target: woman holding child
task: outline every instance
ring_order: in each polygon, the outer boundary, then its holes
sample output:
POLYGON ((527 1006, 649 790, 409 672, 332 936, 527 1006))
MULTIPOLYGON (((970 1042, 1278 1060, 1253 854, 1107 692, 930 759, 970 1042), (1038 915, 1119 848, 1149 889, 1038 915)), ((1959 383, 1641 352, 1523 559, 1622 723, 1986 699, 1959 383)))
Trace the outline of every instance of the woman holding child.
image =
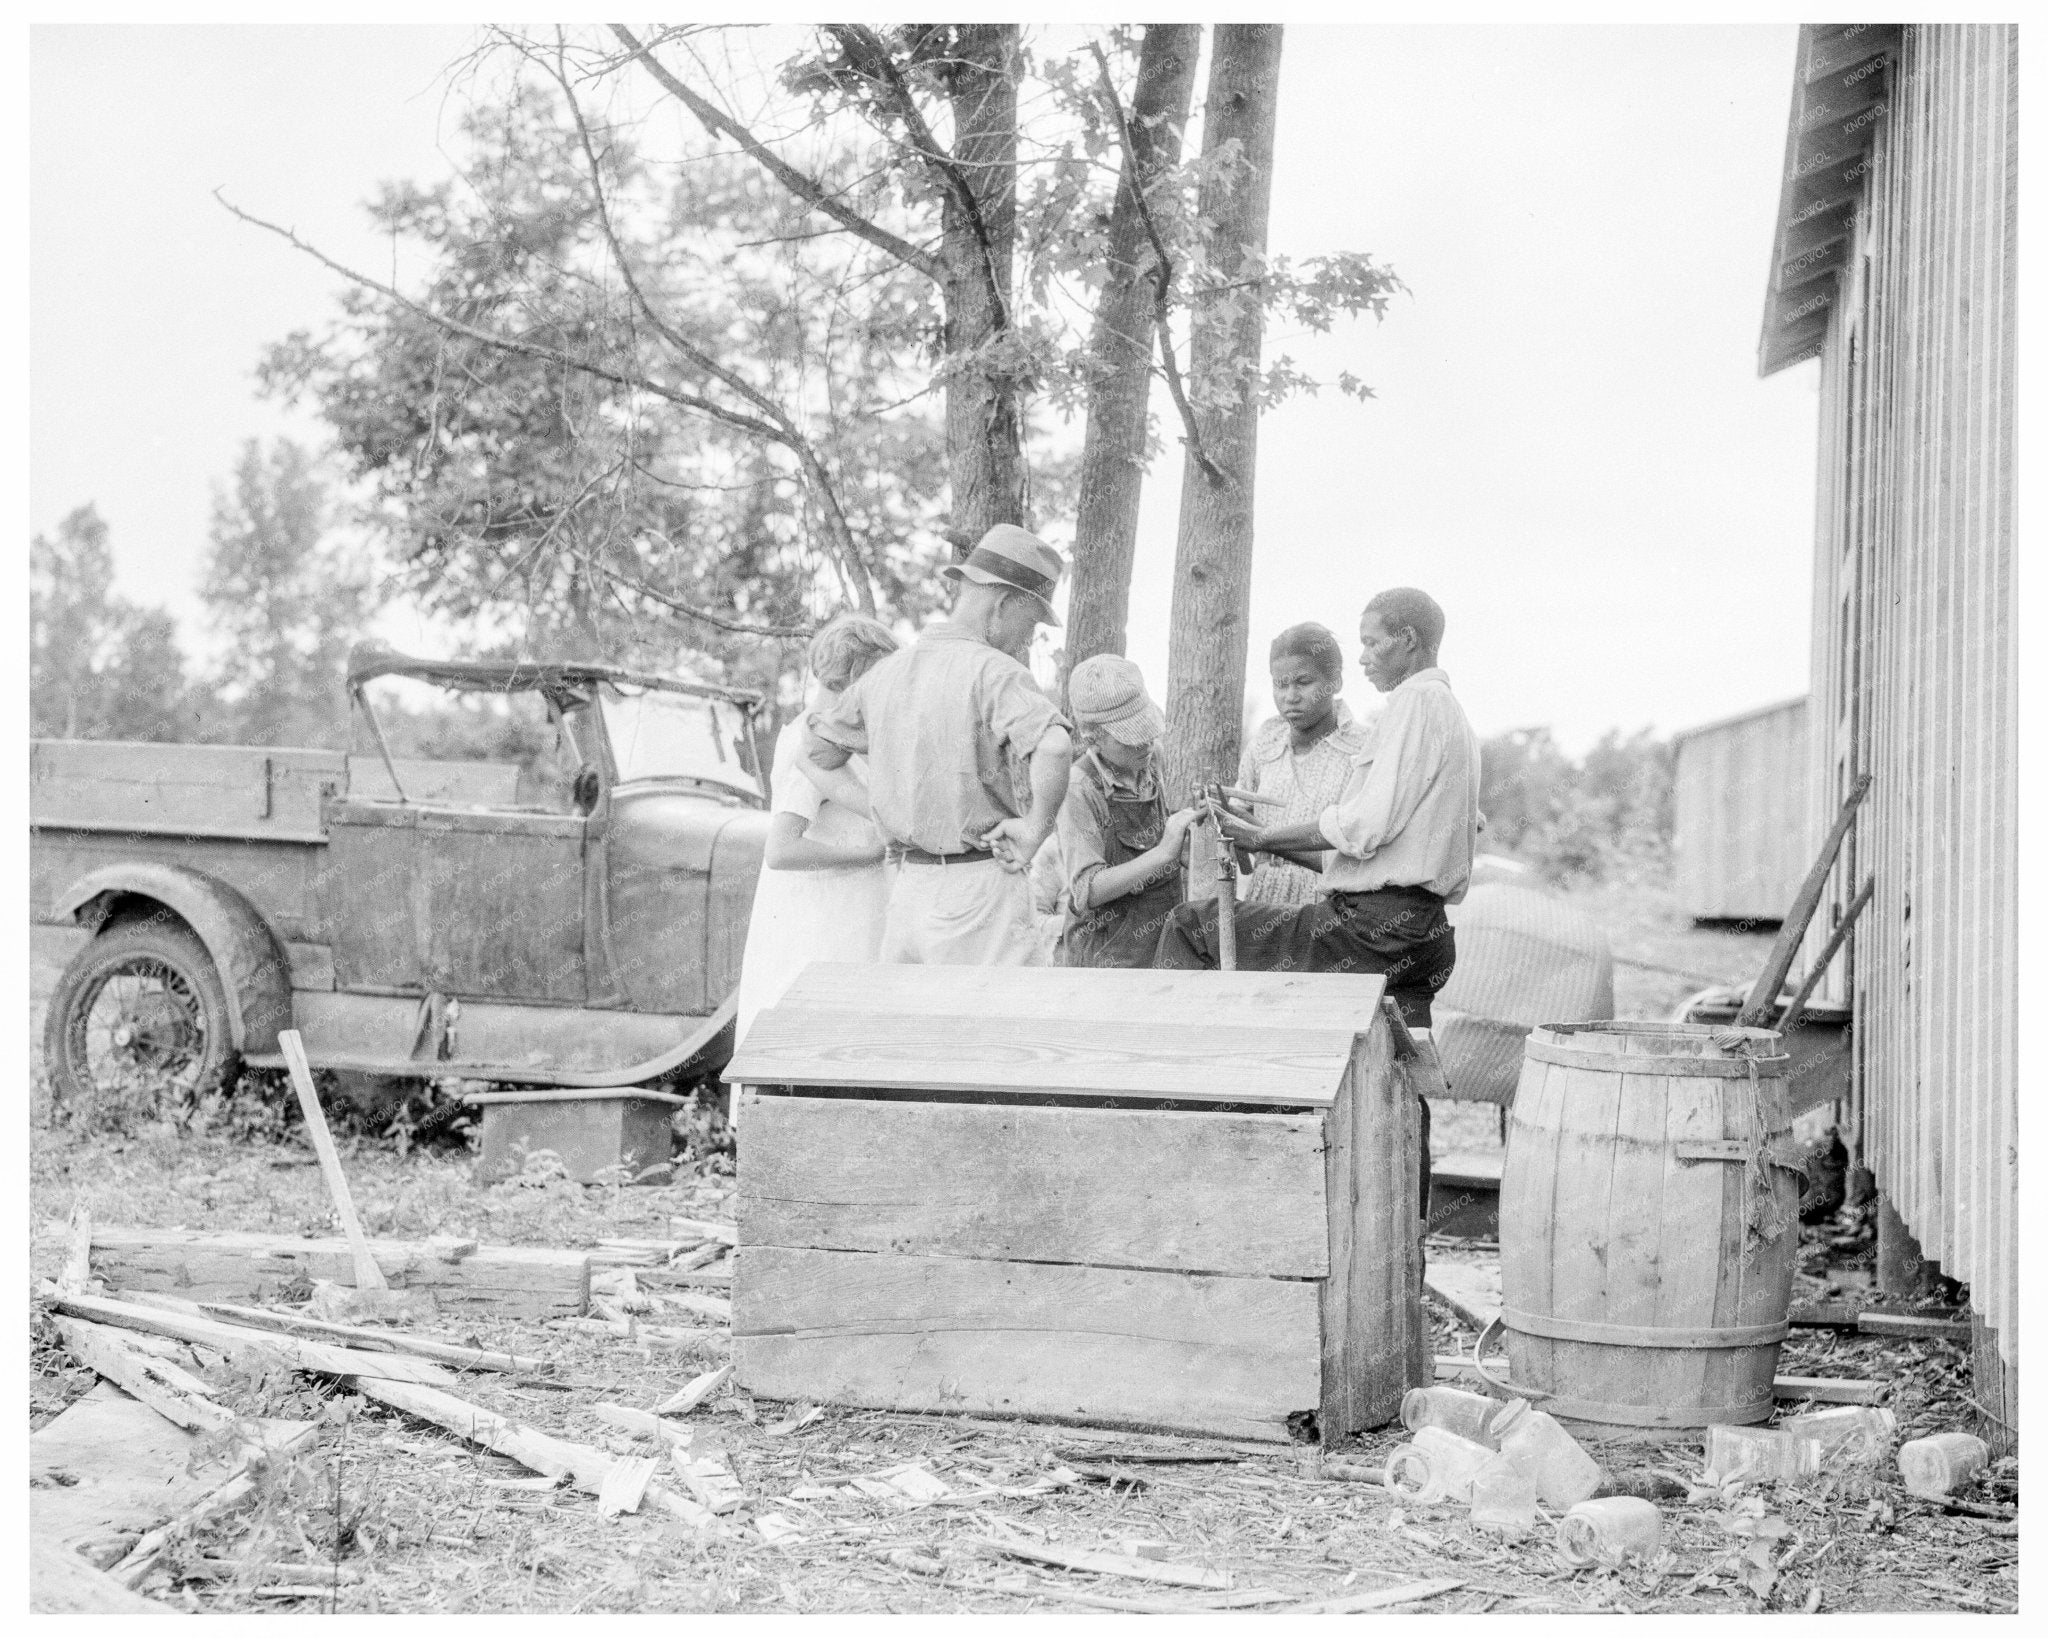
MULTIPOLYGON (((800 970, 812 961, 873 963, 878 956, 890 890, 883 841, 868 815, 825 797, 807 775, 800 720, 787 724, 778 740, 773 763, 771 824, 748 928, 736 1013, 736 1041, 744 1039, 756 1013, 778 1001, 800 970)), ((813 635, 806 656, 813 683, 809 706, 827 710, 851 683, 899 645, 891 632, 872 617, 843 613, 813 635)), ((856 774, 865 781, 865 758, 851 759, 856 774)))

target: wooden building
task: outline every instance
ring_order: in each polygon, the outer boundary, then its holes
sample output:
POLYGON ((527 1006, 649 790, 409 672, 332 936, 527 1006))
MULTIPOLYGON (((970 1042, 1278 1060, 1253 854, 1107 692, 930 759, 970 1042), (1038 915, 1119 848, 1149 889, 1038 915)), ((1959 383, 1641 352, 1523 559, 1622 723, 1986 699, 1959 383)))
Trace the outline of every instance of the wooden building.
POLYGON ((1753 710, 1674 735, 1673 842, 1676 890, 1681 910, 1694 919, 1776 923, 1783 917, 1810 865, 1807 704, 1800 698, 1753 710))
POLYGON ((1817 942, 1867 877, 1876 891, 1833 985, 1855 1005, 1857 1061, 1845 1135, 1926 1257, 1969 1286, 1979 1325, 1977 1396, 1996 1444, 2016 1428, 2018 1245, 2016 883, 2018 822, 2015 634, 2013 630, 2018 29, 2009 25, 1806 25, 1800 31, 1784 179, 1759 357, 1763 374, 1818 358, 1821 387, 1810 730, 1812 824, 1831 818, 1852 781, 1867 771, 1874 781, 1811 936, 1817 942))

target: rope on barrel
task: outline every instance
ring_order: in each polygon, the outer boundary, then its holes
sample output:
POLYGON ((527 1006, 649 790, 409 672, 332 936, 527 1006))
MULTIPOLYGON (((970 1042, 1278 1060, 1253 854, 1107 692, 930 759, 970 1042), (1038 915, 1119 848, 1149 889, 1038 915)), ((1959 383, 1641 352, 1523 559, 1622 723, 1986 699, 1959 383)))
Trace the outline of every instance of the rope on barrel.
POLYGON ((1732 1050, 1746 1061, 1747 1078, 1735 1084, 1743 1088, 1740 1141, 1745 1143, 1744 1166, 1747 1189, 1745 1229, 1749 1244, 1772 1243, 1788 1230, 1794 1219, 1793 1208, 1782 1199, 1771 1174, 1775 1170, 1801 1171, 1802 1165, 1788 1131, 1772 1134, 1767 1127, 1753 1039, 1747 1032, 1722 1032, 1710 1037, 1715 1049, 1732 1050))

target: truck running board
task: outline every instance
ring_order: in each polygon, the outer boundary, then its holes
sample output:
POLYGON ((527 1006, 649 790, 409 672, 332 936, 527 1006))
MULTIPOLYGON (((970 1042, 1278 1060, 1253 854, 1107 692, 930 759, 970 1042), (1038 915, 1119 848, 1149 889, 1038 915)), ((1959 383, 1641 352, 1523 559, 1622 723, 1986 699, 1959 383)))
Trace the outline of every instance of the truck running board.
MULTIPOLYGON (((513 1014, 520 1025, 517 1058, 421 1059, 394 1052, 360 1051, 364 1034, 386 1034, 368 1014, 373 1009, 411 1018, 417 1003, 408 998, 298 993, 293 996, 310 1063, 317 1068, 402 1078, 458 1078, 543 1086, 602 1087, 631 1085, 666 1077, 688 1077, 717 1070, 731 1053, 737 998, 735 990, 710 1017, 669 1020, 638 1014, 465 1003, 461 1033, 474 1042, 500 1033, 487 1026, 513 1014), (649 1025, 684 1025, 680 1038, 650 1053, 645 1050, 649 1025), (606 1046, 627 1048, 610 1063, 606 1046)), ((284 1068, 281 1053, 245 1053, 243 1062, 256 1068, 284 1068)))

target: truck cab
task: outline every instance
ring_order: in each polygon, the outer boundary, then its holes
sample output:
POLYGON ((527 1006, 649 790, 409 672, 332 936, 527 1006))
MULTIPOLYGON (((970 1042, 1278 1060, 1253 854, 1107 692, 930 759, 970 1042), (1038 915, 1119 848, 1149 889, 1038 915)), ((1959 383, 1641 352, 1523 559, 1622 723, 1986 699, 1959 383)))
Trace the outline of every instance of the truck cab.
POLYGON ((755 696, 708 684, 595 663, 422 660, 367 646, 350 657, 346 686, 368 745, 360 752, 45 741, 32 746, 31 859, 37 917, 86 934, 52 997, 45 1058, 59 1098, 106 1091, 144 1073, 195 1093, 220 1083, 235 1063, 278 1064, 278 1031, 298 1027, 314 1065, 382 1076, 453 1076, 540 1086, 615 1086, 710 1072, 730 1050, 731 1008, 766 831, 755 696), (452 699, 494 725, 491 755, 395 756, 392 730, 409 726, 407 696, 452 699))

